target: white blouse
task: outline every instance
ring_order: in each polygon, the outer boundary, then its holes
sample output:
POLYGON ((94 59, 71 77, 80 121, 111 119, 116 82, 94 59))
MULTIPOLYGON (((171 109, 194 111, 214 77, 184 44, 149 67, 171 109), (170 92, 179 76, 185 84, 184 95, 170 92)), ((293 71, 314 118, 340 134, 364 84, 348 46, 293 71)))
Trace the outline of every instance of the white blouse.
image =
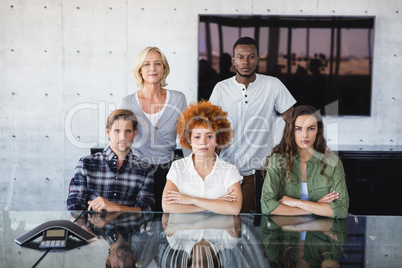
POLYGON ((213 168, 210 174, 207 175, 204 180, 203 180, 195 169, 191 153, 191 155, 179 160, 174 161, 167 175, 167 179, 173 182, 181 193, 192 196, 210 199, 216 199, 224 195, 227 191, 229 187, 238 182, 242 182, 243 178, 236 167, 230 163, 220 159, 215 153, 216 160, 213 168))

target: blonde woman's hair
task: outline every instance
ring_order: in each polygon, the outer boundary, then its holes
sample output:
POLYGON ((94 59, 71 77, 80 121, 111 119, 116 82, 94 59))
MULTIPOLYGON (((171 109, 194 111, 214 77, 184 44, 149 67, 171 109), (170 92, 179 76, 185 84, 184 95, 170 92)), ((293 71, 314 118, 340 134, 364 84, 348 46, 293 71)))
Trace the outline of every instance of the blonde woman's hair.
POLYGON ((142 88, 144 84, 144 80, 141 74, 141 69, 144 63, 147 56, 150 52, 158 52, 161 56, 162 61, 164 69, 164 73, 161 82, 161 86, 163 87, 167 86, 166 79, 168 75, 170 72, 170 68, 167 60, 165 56, 161 50, 159 48, 155 47, 146 47, 139 53, 134 63, 134 65, 132 71, 135 79, 139 88, 142 88))

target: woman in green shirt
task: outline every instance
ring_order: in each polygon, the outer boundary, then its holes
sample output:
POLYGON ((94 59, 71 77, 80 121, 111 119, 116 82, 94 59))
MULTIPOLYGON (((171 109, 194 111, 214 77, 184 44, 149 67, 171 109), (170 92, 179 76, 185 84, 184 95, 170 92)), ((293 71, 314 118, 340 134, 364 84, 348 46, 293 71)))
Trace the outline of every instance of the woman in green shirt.
POLYGON ((349 199, 342 162, 335 154, 328 149, 323 133, 323 124, 321 116, 312 106, 299 106, 294 109, 286 123, 281 141, 273 150, 268 159, 266 175, 262 190, 261 205, 263 214, 282 215, 303 215, 312 214, 334 218, 346 218, 349 205, 349 199))

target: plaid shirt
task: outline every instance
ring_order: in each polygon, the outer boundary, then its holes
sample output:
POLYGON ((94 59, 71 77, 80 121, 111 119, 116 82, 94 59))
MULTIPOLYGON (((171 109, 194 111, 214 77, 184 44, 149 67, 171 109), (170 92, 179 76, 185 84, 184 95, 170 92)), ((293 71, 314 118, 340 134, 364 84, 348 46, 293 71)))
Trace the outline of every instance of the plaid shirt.
POLYGON ((86 210, 88 207, 88 201, 96 198, 100 196, 112 202, 131 207, 139 207, 144 211, 151 211, 154 205, 153 186, 154 182, 153 171, 150 166, 139 159, 130 152, 125 158, 122 166, 117 171, 117 157, 109 146, 102 151, 95 154, 81 158, 75 170, 75 177, 70 181, 69 190, 69 195, 67 201, 67 210, 86 210))

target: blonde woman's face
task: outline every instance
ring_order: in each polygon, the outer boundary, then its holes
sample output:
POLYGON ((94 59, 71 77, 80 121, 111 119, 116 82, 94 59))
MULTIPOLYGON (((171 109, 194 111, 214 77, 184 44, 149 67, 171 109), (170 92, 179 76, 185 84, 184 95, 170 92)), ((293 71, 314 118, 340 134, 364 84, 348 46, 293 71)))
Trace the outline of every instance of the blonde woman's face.
POLYGON ((146 57, 140 71, 141 75, 144 80, 144 84, 149 83, 151 84, 160 83, 163 77, 164 73, 164 67, 161 56, 157 51, 151 51, 146 57))

